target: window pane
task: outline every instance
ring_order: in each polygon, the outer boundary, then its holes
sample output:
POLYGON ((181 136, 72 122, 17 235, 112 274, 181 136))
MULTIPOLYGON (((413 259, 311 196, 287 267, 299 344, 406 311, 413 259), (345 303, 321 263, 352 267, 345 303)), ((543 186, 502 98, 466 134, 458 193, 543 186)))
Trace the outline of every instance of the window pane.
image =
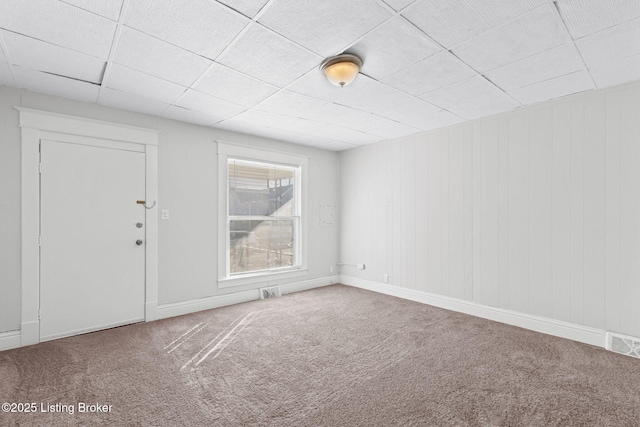
POLYGON ((296 172, 294 168, 229 159, 228 165, 229 195, 229 215, 234 216, 239 215, 272 216, 295 216, 295 178, 296 172))
POLYGON ((290 267, 294 265, 294 240, 296 220, 230 220, 230 274, 265 270, 283 267, 290 267))

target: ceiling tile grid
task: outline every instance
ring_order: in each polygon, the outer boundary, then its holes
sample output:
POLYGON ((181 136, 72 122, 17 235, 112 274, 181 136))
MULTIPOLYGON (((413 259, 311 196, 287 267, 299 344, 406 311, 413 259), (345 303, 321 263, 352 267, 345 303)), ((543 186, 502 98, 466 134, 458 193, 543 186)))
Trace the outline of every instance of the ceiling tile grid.
POLYGON ((249 22, 247 18, 216 2, 205 0, 178 0, 166 1, 144 0, 129 1, 128 12, 124 22, 128 26, 184 49, 210 59, 215 59, 249 22))
POLYGON ((137 112, 338 151, 490 115, 568 95, 640 79, 640 2, 636 0, 449 0, 367 0, 310 2, 291 0, 35 0, 5 0, 0 3, 0 84, 26 89, 137 112), (324 58, 345 51, 361 55, 364 65, 356 81, 343 88, 330 85, 319 68, 324 58))
POLYGON ((230 68, 214 62, 202 76, 193 84, 192 88, 201 92, 242 105, 246 107, 252 107, 271 95, 278 91, 277 87, 248 76, 230 68))
POLYGON ((115 63, 111 63, 106 73, 102 86, 104 88, 109 88, 169 104, 173 103, 188 89, 185 87, 115 63))
POLYGON ((7 0, 0 2, 0 28, 4 29, 97 57, 106 59, 110 51, 116 28, 116 23, 112 21, 69 4, 55 0, 37 0, 31 1, 7 0))
POLYGON ((67 77, 96 84, 101 83, 106 64, 104 59, 98 58, 29 37, 6 31, 0 30, 5 41, 7 47, 11 54, 13 64, 25 68, 67 77))
POLYGON ((557 22, 551 14, 553 12, 546 6, 542 6, 505 24, 494 28, 463 43, 452 49, 453 53, 476 70, 480 72, 485 72, 561 45, 566 42, 562 31, 557 22))
POLYGON ((254 24, 236 41, 232 48, 228 50, 218 57, 217 62, 248 75, 281 88, 294 81, 301 75, 316 67, 322 58, 285 38, 268 30, 260 25, 254 24))
POLYGON ((567 28, 573 39, 578 39, 593 33, 610 28, 636 18, 640 18, 640 2, 636 0, 622 0, 614 1, 592 0, 555 0, 555 3, 566 24, 567 28))
POLYGON ((328 56, 337 54, 348 45, 387 20, 392 14, 378 2, 367 0, 327 0, 319 1, 277 0, 270 6, 258 20, 262 25, 322 56, 328 56))
POLYGON ((386 22, 368 34, 362 39, 347 49, 350 52, 364 58, 362 72, 367 75, 376 79, 382 79, 419 61, 429 57, 441 50, 439 46, 429 40, 418 29, 399 16, 386 22))
POLYGON ((124 27, 120 36, 117 48, 113 57, 113 62, 183 86, 190 86, 209 66, 212 62, 205 58, 133 29, 124 27))
POLYGON ((63 2, 69 4, 104 17, 114 21, 118 21, 121 11, 123 3, 123 0, 60 0, 63 2))

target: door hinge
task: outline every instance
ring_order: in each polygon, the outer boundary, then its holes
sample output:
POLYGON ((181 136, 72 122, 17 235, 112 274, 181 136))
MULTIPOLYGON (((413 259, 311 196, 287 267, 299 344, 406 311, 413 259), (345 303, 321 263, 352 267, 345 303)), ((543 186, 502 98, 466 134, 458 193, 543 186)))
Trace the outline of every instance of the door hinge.
POLYGON ((38 168, 40 175, 42 172, 42 163, 39 163, 38 168))
POLYGON ((38 311, 38 320, 42 319, 41 318, 40 308, 38 311))
POLYGON ((42 240, 41 236, 39 236, 38 239, 38 246, 41 246, 42 240))

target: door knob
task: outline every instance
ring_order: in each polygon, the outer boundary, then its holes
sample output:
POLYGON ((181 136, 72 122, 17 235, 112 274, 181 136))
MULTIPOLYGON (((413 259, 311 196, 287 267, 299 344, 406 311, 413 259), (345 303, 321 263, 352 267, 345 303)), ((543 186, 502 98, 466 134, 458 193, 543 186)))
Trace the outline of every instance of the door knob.
POLYGON ((139 239, 135 242, 137 246, 138 244, 138 246, 143 244, 143 240, 139 239))

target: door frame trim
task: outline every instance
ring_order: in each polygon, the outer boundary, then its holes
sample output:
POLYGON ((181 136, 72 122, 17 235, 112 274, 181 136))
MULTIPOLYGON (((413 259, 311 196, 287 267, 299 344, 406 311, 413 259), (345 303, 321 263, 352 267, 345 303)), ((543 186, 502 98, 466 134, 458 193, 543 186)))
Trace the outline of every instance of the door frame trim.
MULTIPOLYGON (((49 138, 54 134, 79 136, 113 141, 118 146, 136 144, 137 152, 142 147, 145 154, 146 170, 145 174, 146 186, 146 200, 157 201, 158 195, 158 130, 137 127, 21 107, 14 107, 19 111, 21 132, 22 204, 21 221, 22 243, 21 260, 22 311, 21 318, 20 345, 25 346, 40 342, 40 322, 39 318, 40 298, 40 252, 39 247, 40 225, 40 188, 39 169, 40 157, 39 148, 41 139, 49 138)), ((157 319, 158 293, 158 216, 157 207, 146 214, 145 321, 151 321, 157 319)))

